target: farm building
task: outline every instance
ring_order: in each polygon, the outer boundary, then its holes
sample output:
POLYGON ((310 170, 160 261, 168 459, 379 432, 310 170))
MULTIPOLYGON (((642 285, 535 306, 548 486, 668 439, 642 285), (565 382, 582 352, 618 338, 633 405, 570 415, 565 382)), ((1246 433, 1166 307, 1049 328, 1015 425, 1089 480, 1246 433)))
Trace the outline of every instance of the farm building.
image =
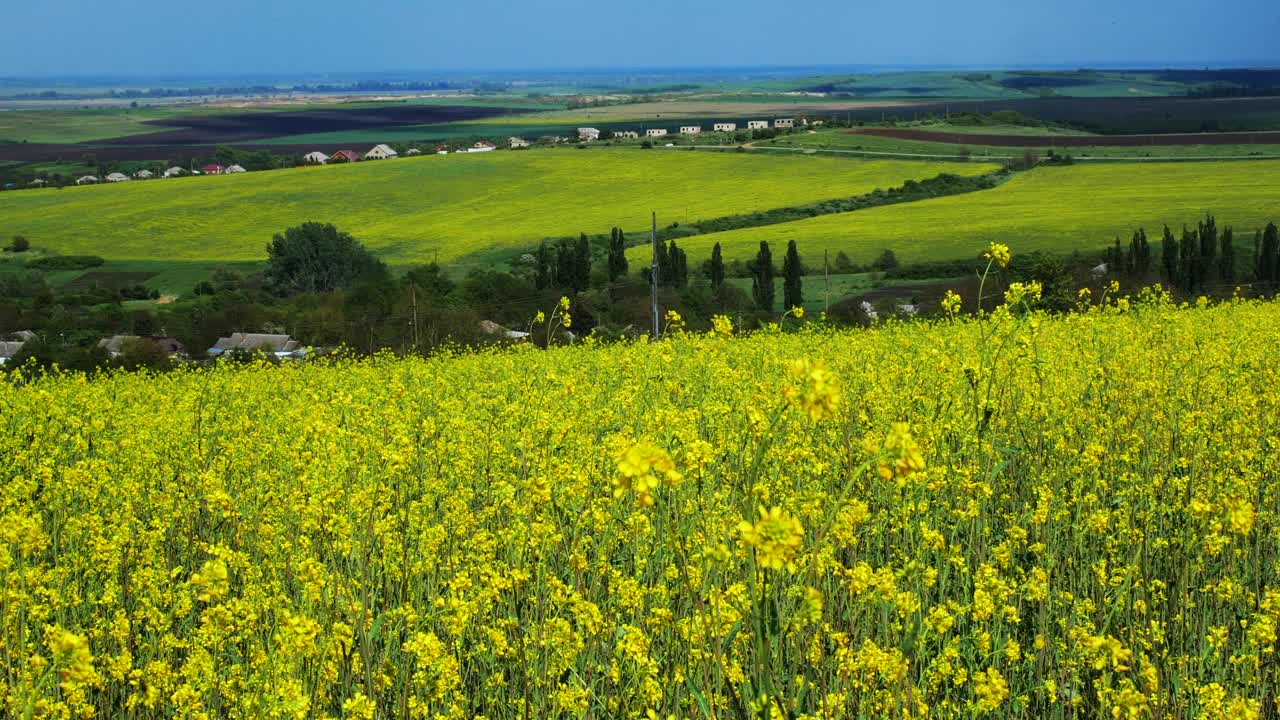
POLYGON ((747 122, 747 130, 763 129, 767 129, 769 126, 768 120, 751 120, 747 122))
POLYGON ((202 167, 201 172, 206 175, 218 175, 222 174, 225 168, 218 164, 210 164, 202 167))
POLYGON ((125 182, 130 179, 128 176, 118 172, 108 174, 105 178, 105 180, 112 183, 119 182, 125 182))
POLYGON ((577 128, 578 139, 586 141, 594 141, 599 139, 601 134, 599 129, 588 127, 577 128))
POLYGON ((279 334, 234 333, 230 336, 221 338, 207 351, 209 355, 216 357, 235 351, 270 354, 278 358, 301 357, 306 351, 298 341, 292 339, 289 335, 279 334))
POLYGON ((95 176, 91 175, 87 175, 79 178, 75 181, 77 185, 97 184, 100 180, 95 176))
POLYGON ((172 358, 185 357, 186 353, 184 345, 176 338, 169 336, 153 336, 115 335, 99 340, 97 347, 104 349, 110 357, 115 358, 120 356, 132 345, 148 345, 172 358))
POLYGON ((223 169, 223 174, 235 174, 248 172, 245 168, 237 164, 232 165, 227 167, 223 169))
POLYGON ((422 151, 417 148, 409 148, 405 153, 406 156, 416 156, 421 155, 422 151))
POLYGON ((774 127, 779 129, 784 128, 792 128, 794 125, 794 120, 791 118, 780 118, 774 120, 774 127))
POLYGON ((530 147, 530 143, 528 140, 518 137, 510 137, 508 141, 510 149, 521 149, 530 147))
POLYGON ((323 165, 327 163, 329 159, 329 156, 320 151, 314 151, 303 156, 304 163, 323 165))
POLYGON ((138 179, 150 179, 154 177, 154 173, 148 170, 140 170, 134 174, 134 177, 138 179))
POLYGON ((496 145, 490 142, 484 141, 478 141, 466 151, 470 153, 492 151, 496 149, 496 145))
POLYGON ((364 155, 364 160, 375 160, 396 158, 399 154, 392 148, 385 144, 378 144, 370 150, 364 155))
POLYGON ((164 171, 163 177, 167 178, 180 176, 186 173, 187 171, 181 167, 173 166, 164 171))
POLYGON ((665 129, 650 129, 646 130, 646 137, 659 137, 666 136, 669 132, 665 129))
POLYGON ((4 365, 10 360, 18 354, 26 342, 34 338, 35 334, 29 331, 20 331, 10 335, 1 337, 7 337, 7 340, 0 340, 0 365, 4 365))
POLYGON ((700 134, 702 130, 700 126, 681 126, 679 132, 683 135, 695 135, 700 134))
POLYGON ((360 156, 352 150, 340 150, 333 153, 329 160, 331 162, 357 162, 360 160, 360 156))
POLYGON ((615 139, 635 139, 639 137, 639 133, 635 131, 617 131, 613 134, 615 139))
POLYGON ((436 147, 435 152, 439 155, 445 155, 449 153, 449 146, 441 145, 436 147))
POLYGON ((737 127, 736 123, 715 123, 712 129, 716 132, 735 132, 737 127))

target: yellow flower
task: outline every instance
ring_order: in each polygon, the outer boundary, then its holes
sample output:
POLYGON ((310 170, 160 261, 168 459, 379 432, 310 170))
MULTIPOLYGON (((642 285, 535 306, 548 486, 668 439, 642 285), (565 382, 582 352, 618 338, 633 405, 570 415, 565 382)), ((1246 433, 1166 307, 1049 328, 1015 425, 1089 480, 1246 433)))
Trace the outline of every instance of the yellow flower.
POLYGON ((978 699, 977 709, 982 712, 990 712, 995 710, 1009 697, 1009 688, 1007 682, 999 672, 993 667, 989 667, 985 672, 981 671, 974 674, 973 678, 974 684, 974 693, 978 699))
POLYGON ((784 397, 789 404, 807 414, 814 420, 819 420, 834 417, 838 411, 841 396, 838 384, 834 376, 823 361, 812 361, 807 358, 788 362, 788 373, 798 386, 789 386, 783 390, 784 397))
POLYGON ((745 520, 740 523, 738 529, 741 542, 754 550, 757 562, 764 568, 778 570, 790 567, 792 562, 801 549, 805 530, 799 520, 789 513, 776 506, 768 510, 762 507, 759 509, 760 519, 754 524, 745 520))
POLYGON ((878 468, 880 476, 887 481, 895 477, 904 478, 916 472, 923 471, 927 466, 918 445, 911 434, 909 423, 894 423, 891 430, 882 447, 883 459, 878 468))
POLYGON ((200 571, 192 575, 190 584, 198 590, 197 599, 207 603, 215 602, 225 596, 229 590, 229 580, 228 569, 225 561, 219 558, 205 562, 200 571))
POLYGON ((714 315, 711 320, 712 329, 711 333, 718 337, 727 338, 733 335, 733 324, 731 319, 724 315, 714 315))
POLYGON ((962 300, 960 296, 952 290, 948 289, 941 303, 941 307, 943 311, 949 314, 954 314, 960 310, 962 304, 962 300))
POLYGON ((653 492, 662 481, 671 486, 677 484, 681 479, 681 474, 675 470, 675 464, 666 451, 647 442, 640 442, 625 450, 617 459, 617 475, 614 479, 614 495, 619 498, 630 492, 634 492, 638 504, 644 508, 653 505, 653 492))
POLYGON ((93 657, 85 637, 61 628, 55 628, 49 644, 53 657, 53 663, 58 672, 61 683, 66 690, 89 681, 94 677, 93 657))
POLYGON ((988 250, 984 253, 984 257, 995 262, 1002 268, 1007 268, 1011 260, 1011 253, 1009 247, 1004 244, 992 242, 989 246, 988 250))
POLYGON ((544 311, 539 310, 535 317, 534 322, 540 324, 546 322, 546 317, 544 311))

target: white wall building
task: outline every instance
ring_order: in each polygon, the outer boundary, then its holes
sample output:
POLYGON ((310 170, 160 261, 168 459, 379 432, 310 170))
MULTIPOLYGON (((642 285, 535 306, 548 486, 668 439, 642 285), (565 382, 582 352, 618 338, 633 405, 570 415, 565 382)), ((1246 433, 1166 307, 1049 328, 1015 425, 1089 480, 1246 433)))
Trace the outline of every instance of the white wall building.
POLYGON ((747 122, 747 130, 763 129, 767 129, 769 126, 768 120, 751 120, 747 122))
POLYGON ((683 135, 695 135, 700 134, 702 130, 700 126, 682 126, 679 132, 683 135))
POLYGON ((646 137, 659 137, 666 136, 669 132, 665 129, 650 129, 646 130, 646 137))
POLYGON ((715 123, 712 129, 716 132, 735 132, 737 127, 736 123, 715 123))
POLYGON ((530 143, 528 140, 518 137, 510 137, 508 142, 511 149, 521 149, 530 147, 530 143))
POLYGON ((601 134, 599 129, 589 127, 577 128, 578 136, 580 140, 589 141, 594 141, 599 139, 601 134))
POLYGON ((792 128, 794 125, 794 120, 791 118, 780 118, 774 120, 774 128, 792 128))
POLYGON ((636 139, 639 137, 639 133, 635 131, 617 131, 613 134, 615 139, 636 139))
POLYGON ((397 157, 398 153, 388 145, 384 144, 378 144, 364 155, 364 160, 370 160, 389 159, 397 157))
POLYGON ((105 179, 108 182, 124 182, 129 180, 128 176, 121 173, 115 172, 107 175, 105 179))
POLYGON ((313 152, 306 154, 303 158, 305 162, 312 164, 322 165, 328 162, 330 156, 318 151, 313 151, 313 152))

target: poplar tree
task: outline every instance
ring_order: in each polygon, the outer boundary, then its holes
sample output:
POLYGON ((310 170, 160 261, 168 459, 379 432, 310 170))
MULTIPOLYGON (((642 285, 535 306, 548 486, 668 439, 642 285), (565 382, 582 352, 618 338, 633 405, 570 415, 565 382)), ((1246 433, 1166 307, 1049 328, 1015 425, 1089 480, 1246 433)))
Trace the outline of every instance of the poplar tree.
POLYGON ((609 281, 613 283, 617 278, 625 276, 628 270, 628 264, 625 252, 625 236, 621 228, 613 227, 611 232, 608 261, 608 273, 609 281))
POLYGON ((1180 254, 1179 243, 1167 225, 1163 227, 1162 246, 1162 261, 1165 276, 1170 283, 1175 285, 1180 284, 1179 262, 1180 254))
POLYGON ((720 242, 714 245, 708 267, 708 275, 713 289, 719 290, 723 286, 725 275, 725 271, 720 242))
POLYGON ((1235 277, 1235 272, 1236 264, 1233 232, 1233 228, 1229 226, 1222 231, 1221 238, 1219 273, 1220 279, 1226 282, 1232 282, 1235 277))
POLYGON ((591 257, 590 241, 584 232, 578 239, 572 256, 571 289, 575 292, 581 292, 587 289, 590 283, 591 257))
POLYGON ((783 268, 784 280, 784 310, 803 306, 802 287, 802 267, 795 240, 791 240, 788 245, 787 253, 784 258, 783 268))
POLYGON ((762 310, 769 312, 773 311, 775 295, 774 280, 774 270, 772 264, 772 255, 767 241, 761 241, 759 249, 752 267, 753 273, 752 295, 757 307, 762 310))

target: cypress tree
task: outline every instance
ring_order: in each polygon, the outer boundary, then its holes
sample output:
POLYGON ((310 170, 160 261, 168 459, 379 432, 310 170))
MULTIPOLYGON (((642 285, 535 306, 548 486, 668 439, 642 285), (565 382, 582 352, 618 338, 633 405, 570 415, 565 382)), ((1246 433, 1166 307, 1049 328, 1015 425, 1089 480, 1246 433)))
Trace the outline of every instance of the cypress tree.
POLYGON ((1207 279, 1212 276, 1216 261, 1216 254, 1219 240, 1216 220, 1211 214, 1207 214, 1205 221, 1198 223, 1198 232, 1200 243, 1199 261, 1197 265, 1197 284, 1202 290, 1207 279))
POLYGON ((535 254, 535 286, 537 290, 544 290, 551 286, 553 282, 554 266, 551 249, 548 247, 547 242, 543 240, 535 254))
POLYGON ((676 287, 683 288, 687 287, 688 278, 687 257, 686 252, 681 248, 675 248, 673 240, 673 252, 675 259, 675 283, 676 287))
POLYGON ((1178 242, 1166 224, 1163 229, 1162 244, 1162 260, 1165 276, 1170 283, 1176 285, 1180 283, 1179 264, 1180 250, 1178 242))
POLYGON ((657 277, 652 279, 652 282, 663 285, 670 272, 669 267, 669 263, 666 244, 662 242, 658 242, 656 247, 657 253, 657 277))
POLYGON ((572 267, 572 278, 571 287, 574 292, 581 292, 587 289, 590 283, 591 259, 590 241, 584 232, 580 236, 574 249, 572 267))
POLYGON ((1151 256, 1150 245, 1144 228, 1140 228, 1141 264, 1141 272, 1145 274, 1149 272, 1151 268, 1151 256))
POLYGON ((617 278, 627 275, 628 265, 625 253, 625 236, 621 228, 613 227, 611 231, 608 264, 608 273, 609 281, 613 283, 617 278))
POLYGON ((784 309, 789 310, 803 305, 802 288, 802 267, 795 240, 791 240, 788 245, 787 253, 784 257, 783 269, 784 279, 784 309))
POLYGON ((553 286, 561 288, 567 288, 572 287, 575 276, 575 244, 573 240, 568 238, 563 238, 556 244, 556 259, 553 286))
POLYGON ((1261 264, 1264 271, 1258 278, 1268 284, 1273 292, 1280 283, 1280 232, 1274 222, 1267 225, 1262 237, 1261 252, 1261 264))
POLYGON ((756 304, 759 309, 769 312, 773 312, 775 294, 774 281, 774 270, 772 264, 772 255, 767 241, 762 241, 753 265, 753 279, 752 294, 756 304))
POLYGON ((1261 250, 1262 234, 1262 230, 1255 230, 1253 253, 1253 266, 1255 279, 1260 280, 1264 279, 1261 250))
POLYGON ((1199 259, 1199 242, 1194 231, 1193 232, 1185 224, 1180 241, 1181 259, 1181 276, 1183 288, 1190 293, 1195 291, 1198 274, 1197 263, 1199 259))
POLYGON ((708 268, 708 275, 713 289, 719 290, 724 283, 725 271, 720 243, 717 242, 713 247, 711 257, 708 268))

